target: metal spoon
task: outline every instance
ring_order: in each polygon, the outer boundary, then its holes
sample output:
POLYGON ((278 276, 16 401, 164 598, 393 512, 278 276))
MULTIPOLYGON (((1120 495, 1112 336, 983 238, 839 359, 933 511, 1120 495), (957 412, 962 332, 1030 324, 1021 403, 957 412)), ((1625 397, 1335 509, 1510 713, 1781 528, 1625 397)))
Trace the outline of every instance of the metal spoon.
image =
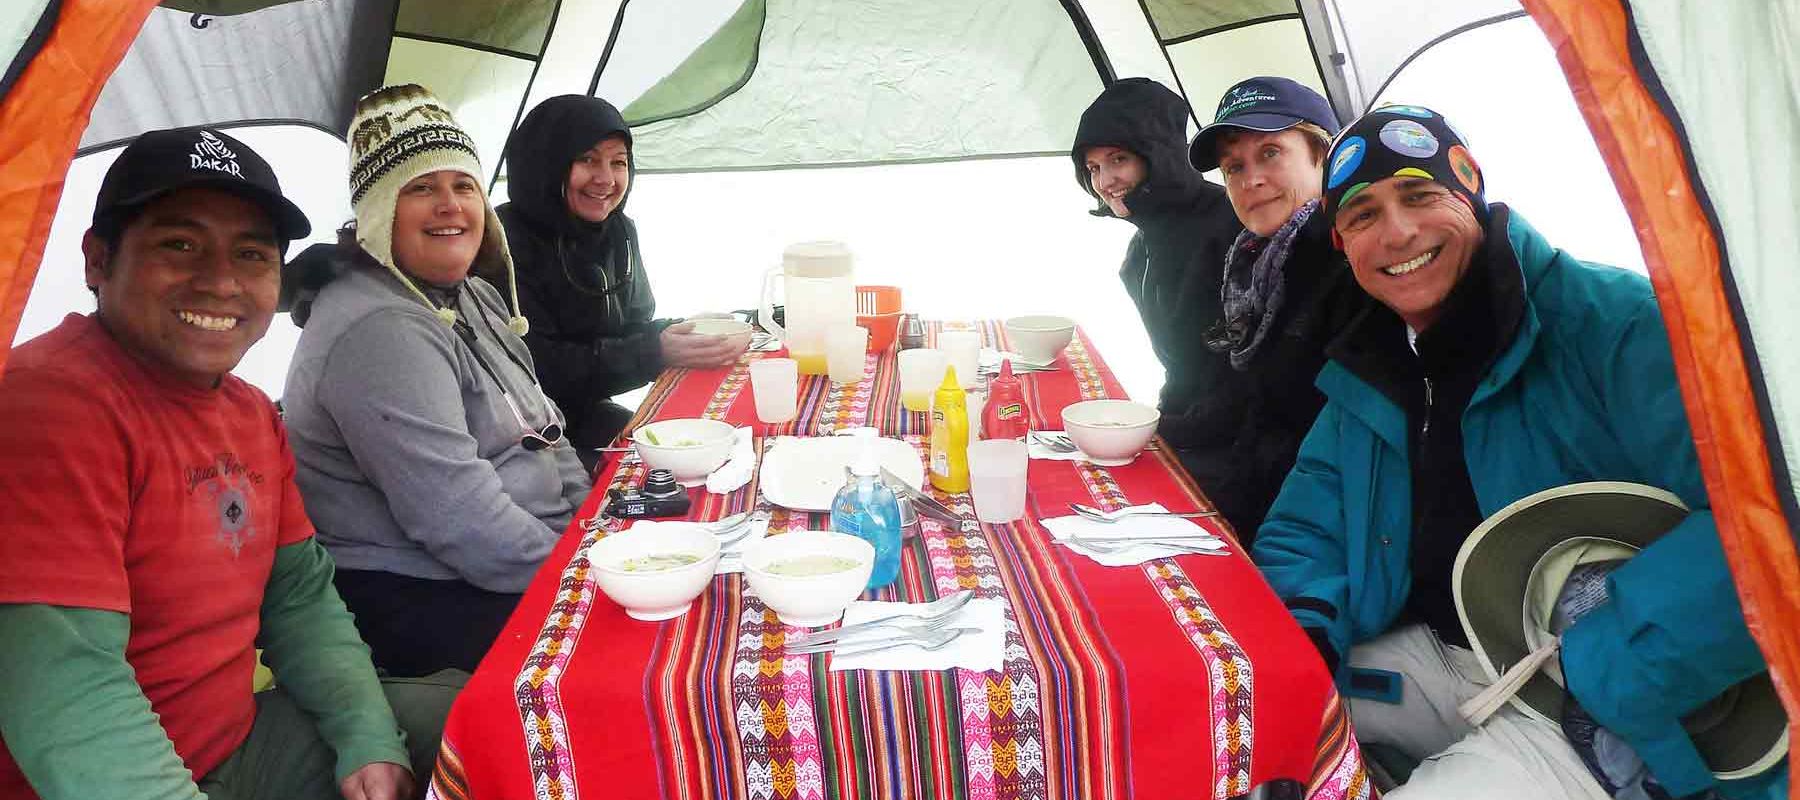
POLYGON ((787 647, 802 647, 834 641, 882 628, 907 627, 899 624, 904 621, 925 623, 927 627, 943 623, 974 598, 973 590, 963 590, 928 603, 915 611, 804 635, 786 640, 787 647))
POLYGON ((1116 522, 1134 516, 1179 518, 1188 519, 1220 516, 1218 511, 1177 512, 1138 510, 1108 512, 1078 503, 1069 503, 1070 509, 1076 514, 1088 519, 1108 523, 1116 522))

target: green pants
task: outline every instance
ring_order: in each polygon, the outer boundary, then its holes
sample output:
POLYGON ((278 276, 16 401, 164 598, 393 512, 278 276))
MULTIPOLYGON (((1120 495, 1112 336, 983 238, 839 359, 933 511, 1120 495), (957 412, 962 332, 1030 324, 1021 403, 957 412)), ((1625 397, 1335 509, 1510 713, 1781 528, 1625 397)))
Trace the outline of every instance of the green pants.
MULTIPOLYGON (((257 712, 253 727, 245 742, 227 759, 199 782, 199 789, 214 800, 342 800, 335 774, 336 756, 318 734, 315 721, 278 687, 256 694, 257 712)), ((454 669, 418 678, 384 678, 381 685, 403 733, 419 795, 430 780, 446 715, 469 674, 454 669)))

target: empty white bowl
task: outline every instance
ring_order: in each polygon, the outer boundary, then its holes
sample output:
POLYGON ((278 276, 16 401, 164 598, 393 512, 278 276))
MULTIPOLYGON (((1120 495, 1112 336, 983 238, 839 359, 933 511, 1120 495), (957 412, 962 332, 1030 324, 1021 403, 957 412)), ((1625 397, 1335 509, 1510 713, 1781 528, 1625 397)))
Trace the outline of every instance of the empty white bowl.
POLYGON ((702 318, 692 320, 693 324, 690 333, 720 336, 745 335, 752 333, 752 326, 748 323, 734 319, 720 318, 702 318))
POLYGON ((721 421, 695 418, 682 418, 658 421, 640 427, 633 432, 632 439, 645 465, 651 469, 665 468, 672 471, 676 480, 689 485, 703 482, 709 474, 724 464, 729 457, 735 438, 735 429, 729 424, 721 421))
POLYGON ((1040 365, 1049 364, 1065 349, 1072 339, 1076 323, 1068 317, 1048 315, 1029 315, 1010 318, 1003 323, 1013 350, 1025 360, 1040 365))
POLYGON ((871 575, 875 553, 870 543, 858 537, 830 531, 796 531, 764 538, 748 546, 743 555, 744 575, 752 591, 787 624, 806 627, 822 626, 840 619, 846 607, 864 591, 871 575), (810 556, 837 557, 853 562, 853 566, 843 570, 808 576, 786 575, 769 572, 771 566, 810 556))
POLYGON ((1161 413, 1153 407, 1127 400, 1102 399, 1079 402, 1065 407, 1061 415, 1065 431, 1073 442, 1093 463, 1105 466, 1121 466, 1131 463, 1154 436, 1161 413))
POLYGON ((632 528, 600 538, 588 551, 592 577, 603 592, 624 608, 630 617, 648 621, 665 620, 685 613, 693 600, 711 583, 721 552, 719 539, 704 527, 693 522, 637 522, 632 528), (634 561, 659 556, 689 556, 695 559, 692 563, 666 567, 634 561))

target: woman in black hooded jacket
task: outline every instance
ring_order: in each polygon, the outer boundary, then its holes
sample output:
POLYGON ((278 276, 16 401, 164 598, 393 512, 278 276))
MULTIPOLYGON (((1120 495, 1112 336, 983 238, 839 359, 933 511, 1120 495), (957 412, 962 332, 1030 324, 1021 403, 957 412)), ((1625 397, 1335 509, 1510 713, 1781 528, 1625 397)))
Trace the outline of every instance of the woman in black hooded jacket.
POLYGON ((1234 489, 1233 445, 1248 409, 1251 388, 1223 354, 1208 349, 1204 334, 1219 321, 1223 263, 1233 241, 1242 228, 1222 188, 1205 180, 1188 162, 1186 132, 1189 108, 1179 95, 1148 78, 1125 78, 1110 84, 1082 115, 1072 150, 1078 184, 1101 203, 1091 214, 1121 218, 1137 227, 1119 274, 1141 317, 1166 377, 1159 400, 1159 433, 1174 449, 1184 467, 1242 537, 1252 536, 1258 523, 1234 489), (1115 179, 1113 172, 1122 165, 1127 179, 1115 179))
POLYGON ((643 266, 635 225, 622 211, 635 172, 630 131, 618 110, 602 99, 579 95, 564 95, 545 100, 532 110, 511 135, 506 146, 510 201, 495 210, 504 227, 517 272, 519 301, 530 328, 526 336, 544 391, 556 401, 568 418, 566 434, 590 464, 594 449, 608 445, 630 419, 631 412, 610 399, 652 381, 664 367, 716 367, 728 364, 747 349, 749 336, 717 336, 691 333, 692 323, 654 320, 655 301, 643 266))

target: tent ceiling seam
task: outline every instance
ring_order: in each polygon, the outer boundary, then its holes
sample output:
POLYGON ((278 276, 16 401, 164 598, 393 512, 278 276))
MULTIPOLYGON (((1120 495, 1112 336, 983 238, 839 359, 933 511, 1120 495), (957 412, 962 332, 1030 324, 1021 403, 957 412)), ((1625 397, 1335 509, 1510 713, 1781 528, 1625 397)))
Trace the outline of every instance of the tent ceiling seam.
MULTIPOLYGON (((525 112, 526 105, 531 97, 532 90, 542 65, 542 56, 547 50, 560 13, 562 0, 556 1, 539 48, 539 57, 533 60, 532 70, 521 92, 519 103, 513 120, 508 129, 508 140, 512 131, 517 128, 525 112)), ((506 143, 502 141, 500 152, 494 159, 495 165, 488 186, 489 192, 498 184, 500 174, 504 167, 506 155, 506 143)))
MULTIPOLYGON (((323 132, 340 141, 345 141, 345 132, 325 126, 313 120, 300 118, 246 118, 221 122, 208 122, 186 127, 203 127, 216 131, 222 131, 240 128, 271 126, 290 126, 305 127, 323 132)), ((135 140, 138 135, 133 135, 81 147, 76 150, 74 158, 79 158, 113 149, 121 148, 135 140)))
MULTIPOLYGON (((1263 23, 1294 19, 1302 19, 1302 14, 1297 11, 1293 13, 1277 14, 1242 20, 1201 30, 1171 39, 1163 40, 1158 33, 1158 39, 1165 48, 1197 39, 1263 23)), ((1140 0, 1140 7, 1144 3, 1140 0)))
MULTIPOLYGON (((393 38, 413 40, 472 50, 534 62, 538 62, 541 56, 536 56, 520 51, 494 47, 468 41, 417 33, 404 32, 396 30, 392 33, 393 38)), ((544 40, 547 46, 548 32, 544 40)), ((552 30, 554 23, 554 15, 552 21, 552 30)))
POLYGON ((1104 86, 1110 85, 1117 79, 1117 75, 1089 19, 1077 0, 1062 0, 1062 5, 1077 33, 1079 39, 1086 48, 1104 86))
POLYGON ((620 4, 614 16, 612 26, 605 46, 595 69, 586 94, 590 96, 596 96, 599 82, 617 43, 628 8, 631 0, 620 0, 620 4))
POLYGON ((729 86, 714 95, 687 108, 637 121, 626 119, 627 126, 634 128, 690 116, 707 110, 743 88, 753 77, 760 62, 762 35, 767 22, 767 8, 765 4, 763 12, 758 20, 755 52, 742 75, 729 86))
POLYGON ((1151 32, 1153 37, 1158 43, 1158 48, 1170 71, 1170 75, 1176 84, 1176 90, 1187 102, 1189 117, 1201 128, 1206 124, 1200 119, 1198 111, 1193 104, 1193 98, 1189 97, 1177 68, 1168 50, 1168 45, 1163 42, 1160 30, 1148 7, 1146 0, 1138 0, 1138 5, 1151 32))
POLYGON ((1416 59, 1432 48, 1459 35, 1488 25, 1520 18, 1528 17, 1528 13, 1522 9, 1470 22, 1439 35, 1415 50, 1397 65, 1383 80, 1375 92, 1368 96, 1363 113, 1367 111, 1399 74, 1416 59))

